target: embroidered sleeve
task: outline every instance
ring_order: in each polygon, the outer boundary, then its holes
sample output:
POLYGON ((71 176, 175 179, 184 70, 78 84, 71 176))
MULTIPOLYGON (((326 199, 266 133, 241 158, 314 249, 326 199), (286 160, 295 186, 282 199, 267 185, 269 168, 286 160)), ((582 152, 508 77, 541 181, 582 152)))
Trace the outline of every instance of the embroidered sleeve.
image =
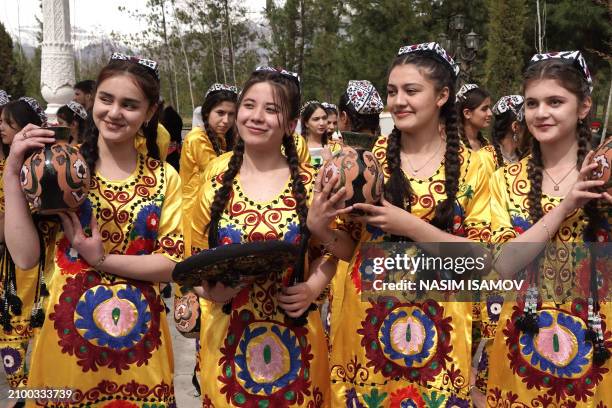
POLYGON ((163 163, 166 175, 165 180, 167 184, 159 222, 159 231, 156 246, 154 253, 159 253, 176 262, 182 260, 184 251, 184 245, 182 229, 182 203, 180 178, 174 169, 169 164, 163 163))

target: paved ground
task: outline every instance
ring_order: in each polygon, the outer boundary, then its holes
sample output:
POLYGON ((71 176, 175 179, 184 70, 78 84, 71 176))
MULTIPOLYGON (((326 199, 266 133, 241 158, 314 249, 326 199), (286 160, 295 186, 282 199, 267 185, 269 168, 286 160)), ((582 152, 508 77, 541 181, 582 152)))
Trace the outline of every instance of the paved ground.
MULTIPOLYGON (((195 397, 195 390, 191 383, 192 374, 195 361, 195 340, 185 338, 176 331, 172 318, 169 316, 168 321, 172 335, 172 339, 174 352, 175 376, 174 384, 177 403, 177 408, 193 408, 201 406, 199 397, 195 397)), ((6 382, 4 372, 0 367, 0 407, 8 407, 9 401, 7 398, 9 388, 6 382)), ((168 306, 171 306, 171 299, 166 299, 168 306)))

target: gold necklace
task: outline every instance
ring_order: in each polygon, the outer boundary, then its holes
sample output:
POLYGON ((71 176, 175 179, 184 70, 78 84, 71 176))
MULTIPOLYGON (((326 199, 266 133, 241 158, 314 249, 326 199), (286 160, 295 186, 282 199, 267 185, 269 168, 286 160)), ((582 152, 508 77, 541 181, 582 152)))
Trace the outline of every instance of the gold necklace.
POLYGON ((432 156, 420 167, 417 169, 414 168, 408 159, 407 155, 405 153, 405 158, 408 165, 412 171, 415 175, 426 166, 429 164, 438 153, 442 144, 442 139, 440 139, 440 142, 436 150, 432 156))
POLYGON ((570 168, 570 170, 557 182, 556 182, 545 168, 543 168, 544 172, 553 183, 554 185, 554 191, 559 191, 559 184, 563 182, 575 168, 575 166, 574 166, 570 168))

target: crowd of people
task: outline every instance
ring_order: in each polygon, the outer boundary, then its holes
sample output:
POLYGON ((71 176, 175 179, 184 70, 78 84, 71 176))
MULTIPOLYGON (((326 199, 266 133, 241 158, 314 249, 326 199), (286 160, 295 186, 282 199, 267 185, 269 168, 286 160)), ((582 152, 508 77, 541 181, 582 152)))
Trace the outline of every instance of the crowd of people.
POLYGON ((47 217, 30 210, 21 185, 23 162, 31 151, 55 141, 40 103, 28 96, 13 100, 1 90, 0 237, 2 244, 0 319, 0 355, 11 388, 73 390, 69 400, 59 401, 44 397, 25 400, 26 406, 175 407, 173 348, 162 293, 178 261, 223 245, 279 239, 297 245, 302 252, 298 264, 235 287, 204 280, 199 287, 175 287, 175 320, 196 313, 196 380, 203 407, 612 407, 612 305, 607 300, 611 275, 606 270, 607 253, 570 249, 574 243, 610 241, 612 196, 600 188, 606 183, 588 178, 594 169, 590 124, 592 81, 586 62, 579 50, 536 55, 526 65, 521 90, 494 98, 478 84, 458 84, 459 66, 437 42, 402 46, 389 65, 385 102, 369 80, 350 80, 338 102, 301 101, 304 85, 297 74, 280 68, 258 66, 241 87, 213 83, 203 96, 199 124, 182 138, 183 121, 172 107, 162 107, 157 61, 115 53, 96 79, 76 84, 74 100, 57 111, 58 124, 70 128, 70 143, 79 149, 92 174, 88 197, 78 210, 47 217), (529 285, 515 298, 505 300, 502 293, 473 302, 433 299, 427 292, 412 300, 397 296, 378 297, 362 287, 365 248, 382 242, 528 244, 518 257, 502 253, 492 267, 505 276, 524 276, 529 285), (325 183, 319 171, 323 162, 350 140, 368 141, 384 175, 383 199, 377 204, 359 203, 339 209, 348 188, 336 189, 337 175, 325 183), (395 124, 390 134, 380 134, 379 116, 386 107, 395 124), (585 290, 583 299, 570 295, 576 286, 585 290))

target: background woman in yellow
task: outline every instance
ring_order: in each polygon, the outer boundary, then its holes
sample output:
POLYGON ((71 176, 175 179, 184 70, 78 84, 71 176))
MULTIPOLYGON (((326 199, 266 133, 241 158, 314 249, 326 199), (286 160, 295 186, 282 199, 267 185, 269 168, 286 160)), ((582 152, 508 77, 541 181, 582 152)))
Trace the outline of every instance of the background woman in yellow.
POLYGON ((461 139, 464 145, 471 150, 478 151, 482 148, 490 144, 481 131, 490 125, 493 115, 491 109, 492 102, 489 93, 484 89, 473 83, 469 83, 462 86, 457 93, 456 100, 456 104, 459 117, 459 131, 461 139))
POLYGON ((593 188, 602 185, 603 181, 584 181, 597 164, 588 165, 593 153, 588 153, 590 136, 589 119, 592 83, 586 63, 579 51, 534 55, 524 75, 525 120, 532 141, 531 155, 496 171, 491 181, 492 242, 510 242, 502 246, 494 268, 504 276, 523 276, 530 288, 523 290, 517 301, 506 300, 503 306, 490 356, 487 402, 489 407, 505 406, 509 400, 518 407, 610 407, 612 385, 610 351, 612 347, 611 319, 612 309, 609 301, 603 301, 610 284, 609 254, 601 254, 591 262, 591 252, 582 242, 610 242, 611 196, 592 192, 593 188), (516 275, 518 271, 527 266, 526 275, 516 275))
POLYGON ((388 137, 382 136, 377 139, 373 152, 384 168, 385 181, 383 206, 357 204, 353 207, 366 212, 361 224, 350 222, 340 224, 340 230, 332 230, 327 223, 336 213, 324 197, 315 197, 309 214, 322 222, 308 223, 313 235, 326 244, 327 249, 339 258, 351 260, 341 300, 334 293, 334 304, 341 305, 332 309, 332 325, 335 335, 331 343, 331 373, 333 406, 377 406, 392 407, 469 406, 470 397, 471 323, 471 302, 439 302, 432 299, 419 299, 413 302, 395 297, 362 301, 362 281, 360 273, 362 244, 385 241, 446 242, 465 242, 488 239, 488 211, 486 178, 482 172, 478 155, 460 144, 457 128, 454 85, 459 68, 436 42, 402 47, 391 66, 387 87, 387 105, 396 126, 388 137), (440 122, 444 123, 445 135, 441 131, 440 122))
POLYGON ((201 112, 204 127, 195 127, 185 136, 181 153, 180 166, 180 174, 183 187, 184 212, 188 213, 203 181, 201 177, 209 162, 227 151, 231 151, 234 143, 234 128, 236 112, 236 104, 238 91, 236 87, 223 84, 215 83, 206 92, 201 112))
MULTIPOLYGON (((39 326, 36 319, 31 322, 32 312, 36 313, 38 309, 34 307, 40 298, 39 287, 44 281, 38 267, 25 270, 15 267, 10 255, 4 244, 4 225, 0 222, 0 251, 0 286, 2 293, 0 297, 0 355, 7 378, 7 382, 12 388, 25 387, 27 383, 26 362, 26 355, 29 341, 32 337, 34 328, 39 326)), ((1 116, 0 125, 0 136, 2 140, 2 148, 8 153, 16 135, 26 126, 30 123, 39 126, 46 122, 47 118, 42 108, 34 98, 21 98, 11 102, 6 101, 0 109, 1 116)), ((0 217, 4 218, 4 197, 0 182, 0 217)), ((4 169, 4 157, 0 162, 0 177, 4 169)))
MULTIPOLYGON (((310 252, 305 282, 293 285, 293 268, 258 279, 249 287, 233 289, 218 283, 212 287, 205 281, 199 295, 203 297, 206 311, 201 317, 201 390, 204 406, 329 407, 329 379, 327 347, 319 314, 309 312, 306 325, 302 326, 288 318, 302 315, 326 286, 335 270, 335 262, 322 257, 317 258, 310 252)), ((239 138, 225 169, 205 181, 192 212, 191 231, 192 253, 226 244, 270 240, 283 240, 298 244, 307 237, 306 222, 309 201, 314 183, 314 170, 309 164, 299 162, 293 135, 299 112, 299 80, 296 74, 265 67, 255 71, 245 85, 238 104, 237 123, 239 138)))
MULTIPOLYGON (((180 178, 171 166, 156 159, 139 154, 134 145, 134 137, 148 120, 148 129, 156 130, 156 123, 151 123, 159 96, 159 76, 156 62, 115 53, 99 75, 92 116, 95 126, 80 149, 93 175, 87 199, 76 213, 60 213, 61 223, 50 228, 42 235, 50 235, 46 261, 49 294, 44 311, 44 324, 35 338, 28 384, 32 388, 67 388, 74 391, 72 400, 74 404, 100 407, 153 405, 165 407, 174 405, 172 345, 158 282, 169 281, 174 265, 182 256, 180 178)), ((16 135, 5 168, 6 228, 12 232, 5 239, 16 265, 27 268, 38 263, 41 254, 37 245, 40 232, 35 228, 19 182, 19 173, 27 150, 53 141, 52 132, 29 124, 16 135)))

